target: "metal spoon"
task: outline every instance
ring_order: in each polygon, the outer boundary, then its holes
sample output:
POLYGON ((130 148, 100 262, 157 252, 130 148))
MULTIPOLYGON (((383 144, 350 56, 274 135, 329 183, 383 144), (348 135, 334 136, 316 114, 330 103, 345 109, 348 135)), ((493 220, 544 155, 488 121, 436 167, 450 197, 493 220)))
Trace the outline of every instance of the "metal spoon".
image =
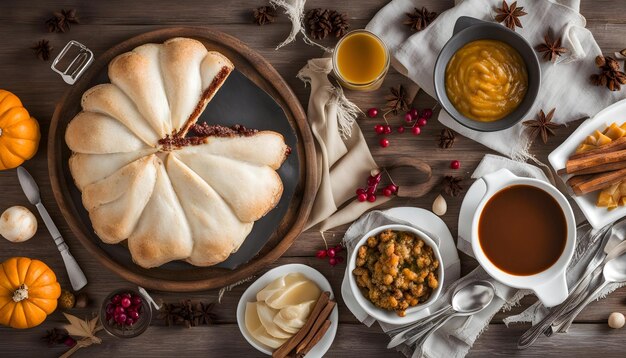
POLYGON ((439 328, 453 317, 464 316, 468 316, 477 313, 489 305, 495 295, 495 289, 489 281, 477 281, 473 282, 469 282, 454 293, 451 302, 451 306, 444 310, 438 311, 434 317, 432 316, 427 319, 409 327, 404 331, 394 336, 386 348, 392 348, 406 342, 409 346, 422 337, 426 340, 430 334, 439 328), (426 330, 422 329, 427 325, 436 320, 433 326, 426 330))
POLYGON ((626 280, 626 240, 614 248, 607 256, 607 260, 602 271, 601 283, 591 294, 587 295, 586 299, 581 302, 567 315, 568 319, 560 325, 559 332, 563 333, 567 331, 573 321, 587 305, 593 301, 600 292, 610 283, 625 282, 626 280))

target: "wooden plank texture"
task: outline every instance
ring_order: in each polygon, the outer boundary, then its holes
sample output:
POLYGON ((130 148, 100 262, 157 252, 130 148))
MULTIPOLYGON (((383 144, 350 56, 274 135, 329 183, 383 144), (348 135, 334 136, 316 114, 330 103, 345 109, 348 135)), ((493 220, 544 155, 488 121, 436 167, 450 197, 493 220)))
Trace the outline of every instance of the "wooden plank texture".
MULTIPOLYGON (((87 309, 72 311, 78 315, 87 315, 98 307, 100 299, 114 289, 127 285, 122 279, 102 267, 97 260, 89 255, 69 229, 54 201, 49 181, 45 147, 49 123, 55 106, 68 86, 48 68, 50 63, 36 60, 29 48, 39 39, 48 39, 55 48, 55 55, 70 38, 84 43, 98 55, 117 43, 144 32, 169 26, 208 26, 239 38, 266 58, 286 80, 306 109, 309 91, 295 76, 307 60, 322 55, 319 50, 299 41, 278 51, 273 49, 288 33, 290 25, 284 14, 275 23, 261 28, 251 23, 251 9, 266 4, 265 0, 206 1, 120 0, 97 1, 59 0, 1 0, 0 8, 0 86, 17 94, 32 114, 40 121, 43 139, 38 155, 24 165, 40 184, 43 200, 90 281, 86 291, 93 300, 87 309), (64 34, 48 34, 43 23, 51 12, 62 8, 76 8, 82 22, 64 34)), ((520 306, 507 313, 498 313, 489 328, 479 339, 470 353, 471 357, 519 356, 622 357, 626 330, 608 330, 605 318, 613 311, 626 312, 626 289, 621 289, 605 300, 591 305, 578 317, 569 334, 540 339, 534 347, 522 352, 515 350, 515 343, 526 327, 522 325, 506 328, 501 322, 508 314, 519 312, 536 300, 533 296, 525 298, 520 306)), ((214 326, 188 329, 164 327, 157 322, 142 336, 133 340, 123 340, 105 336, 103 344, 79 351, 76 356, 169 357, 174 355, 220 357, 263 356, 243 340, 236 324, 235 310, 239 297, 248 285, 242 285, 227 293, 215 310, 219 317, 214 326)), ((359 123, 378 163, 383 165, 394 157, 411 155, 423 159, 433 167, 433 175, 439 177, 448 174, 469 176, 483 155, 491 152, 479 144, 459 136, 453 148, 444 151, 436 147, 436 136, 443 127, 433 119, 420 136, 394 135, 388 148, 380 148, 372 128, 378 120, 360 119, 359 123), (452 171, 448 166, 452 159, 461 159, 461 171, 452 171)), ((388 338, 376 327, 368 328, 360 324, 338 298, 340 323, 337 337, 327 357, 402 357, 397 352, 384 349, 388 338)), ((606 54, 626 48, 626 1, 582 0, 582 13, 587 19, 587 25, 606 54)), ((0 356, 53 357, 64 353, 64 347, 48 348, 39 338, 46 330, 64 323, 62 315, 57 311, 41 326, 23 332, 0 327, 0 356)), ((302 234, 284 256, 267 268, 297 262, 310 265, 321 271, 330 281, 335 293, 339 293, 345 266, 330 267, 326 262, 313 257, 315 251, 324 245, 317 231, 310 231, 302 234)), ((41 221, 36 237, 26 243, 12 244, 0 239, 0 260, 19 255, 43 259, 56 271, 63 287, 70 287, 61 258, 41 221)), ((332 8, 348 14, 352 28, 362 28, 386 2, 382 0, 309 0, 306 7, 332 8)), ((0 212, 12 205, 29 205, 22 193, 14 170, 0 172, 0 212)), ((380 90, 370 93, 347 93, 362 109, 384 105, 387 88, 407 79, 391 70, 380 90)), ((559 128, 547 145, 536 143, 531 150, 541 161, 576 128, 575 124, 565 128, 559 128)), ((417 199, 394 199, 383 207, 415 206, 429 209, 439 190, 417 199)), ((184 298, 215 300, 218 292, 214 290, 191 294, 153 293, 159 300, 174 301, 184 298)), ((448 212, 443 218, 455 237, 458 226, 457 219, 462 198, 448 199, 448 212)), ((443 11, 453 5, 453 0, 415 0, 416 6, 425 6, 434 11, 443 11)), ((339 242, 347 226, 343 226, 330 231, 325 235, 331 244, 339 242)), ((434 100, 420 92, 414 104, 420 108, 434 106, 434 100)), ((476 261, 462 254, 462 272, 467 273, 476 266, 476 261)), ((332 47, 336 39, 327 39, 322 43, 332 47)), ((391 124, 400 125, 399 117, 391 124)), ((466 179, 465 188, 472 182, 466 179)))

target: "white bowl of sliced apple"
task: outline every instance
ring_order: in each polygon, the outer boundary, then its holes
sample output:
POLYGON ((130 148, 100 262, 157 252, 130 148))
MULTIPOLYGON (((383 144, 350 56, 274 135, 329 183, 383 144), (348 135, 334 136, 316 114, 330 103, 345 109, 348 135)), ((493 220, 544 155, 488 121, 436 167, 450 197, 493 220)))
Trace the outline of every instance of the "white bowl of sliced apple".
MULTIPOLYGON (((270 355, 280 348, 302 329, 306 329, 307 321, 314 312, 320 312, 315 307, 323 292, 330 292, 330 300, 335 299, 329 281, 318 271, 308 266, 300 264, 288 264, 270 270, 254 282, 244 293, 241 297, 237 309, 237 317, 238 325, 243 336, 250 344, 261 352, 270 355)), ((334 339, 338 323, 338 311, 335 305, 327 319, 330 320, 330 325, 319 341, 311 347, 306 356, 307 358, 322 357, 330 347, 334 339)))

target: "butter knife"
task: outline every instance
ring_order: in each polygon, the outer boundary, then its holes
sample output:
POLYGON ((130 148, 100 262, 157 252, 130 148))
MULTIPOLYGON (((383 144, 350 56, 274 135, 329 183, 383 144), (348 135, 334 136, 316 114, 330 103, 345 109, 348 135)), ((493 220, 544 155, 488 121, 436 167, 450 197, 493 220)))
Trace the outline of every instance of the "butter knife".
POLYGON ((78 291, 87 284, 87 280, 82 270, 75 259, 71 254, 68 247, 58 229, 41 201, 39 189, 36 183, 28 171, 22 167, 18 167, 17 170, 19 182, 26 196, 31 204, 36 206, 49 232, 53 238, 61 255, 65 265, 73 290, 78 291))

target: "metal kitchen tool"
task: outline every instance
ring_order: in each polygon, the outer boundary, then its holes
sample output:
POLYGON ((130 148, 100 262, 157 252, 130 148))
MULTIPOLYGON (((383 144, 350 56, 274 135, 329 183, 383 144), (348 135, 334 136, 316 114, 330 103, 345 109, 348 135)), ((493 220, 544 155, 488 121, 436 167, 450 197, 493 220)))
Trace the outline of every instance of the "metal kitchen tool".
POLYGON ((48 230, 53 238, 58 249, 62 256, 71 284, 74 291, 78 291, 87 284, 87 279, 75 259, 71 254, 67 245, 46 209, 42 204, 38 186, 28 171, 22 167, 18 167, 17 170, 19 182, 30 203, 36 206, 48 230))

